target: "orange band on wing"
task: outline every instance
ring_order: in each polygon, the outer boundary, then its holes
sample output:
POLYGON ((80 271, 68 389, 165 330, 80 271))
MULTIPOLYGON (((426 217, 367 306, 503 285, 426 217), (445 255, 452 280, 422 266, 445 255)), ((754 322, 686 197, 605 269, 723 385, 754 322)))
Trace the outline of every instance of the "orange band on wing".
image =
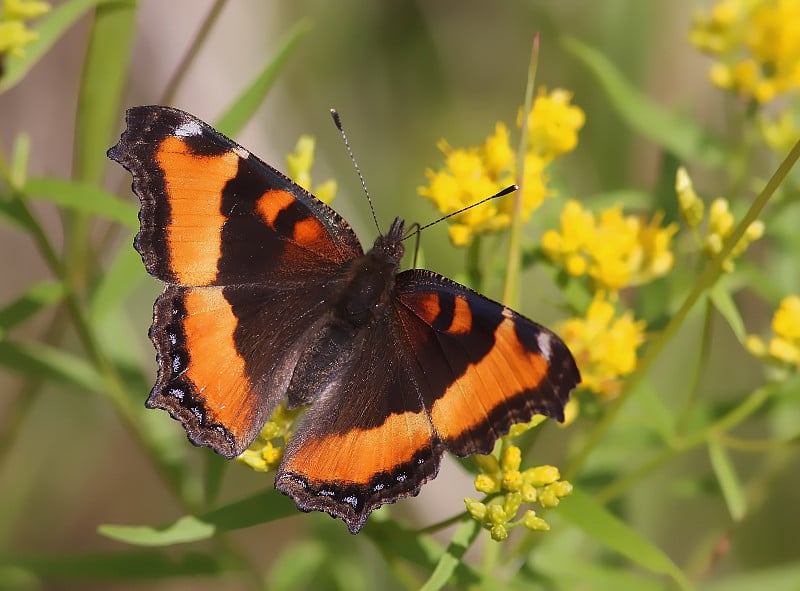
POLYGON ((348 433, 328 435, 320 438, 310 437, 289 456, 282 469, 302 476, 311 482, 348 483, 366 485, 378 474, 391 472, 403 464, 412 460, 414 455, 422 449, 430 447, 432 438, 431 427, 423 413, 406 412, 402 414, 391 414, 381 426, 366 430, 354 429, 348 433))
POLYGON ((331 250, 331 239, 326 229, 317 217, 304 210, 300 214, 299 207, 291 221, 293 225, 288 228, 276 228, 277 219, 281 213, 298 204, 298 198, 287 191, 275 189, 266 192, 257 200, 256 209, 268 225, 282 234, 291 229, 291 240, 302 247, 313 251, 320 256, 329 254, 331 250))
POLYGON ((533 389, 540 385, 548 370, 548 361, 538 353, 528 350, 517 338, 513 319, 505 315, 495 332, 495 346, 478 362, 468 366, 465 372, 434 403, 431 409, 431 416, 438 433, 444 440, 457 438, 465 432, 485 423, 490 413, 505 401, 526 390, 533 389))
POLYGON ((275 189, 265 192, 258 200, 256 206, 258 212, 269 226, 274 228, 279 214, 294 204, 298 200, 292 194, 284 190, 275 189))
MULTIPOLYGON (((452 307, 448 314, 450 321, 450 326, 437 328, 449 334, 467 334, 472 330, 473 318, 473 312, 468 300, 464 297, 458 295, 453 298, 452 307)), ((443 312, 442 303, 442 295, 437 293, 415 294, 413 312, 430 326, 435 326, 441 321, 440 316, 443 312)))
POLYGON ((170 256, 170 265, 179 283, 186 285, 209 285, 216 279, 218 262, 221 255, 221 230, 226 219, 221 210, 222 193, 226 184, 237 174, 240 156, 234 151, 214 156, 201 156, 193 153, 186 143, 173 136, 164 139, 159 147, 155 157, 165 176, 165 186, 171 211, 171 216, 166 232, 170 256))
POLYGON ((447 332, 450 334, 466 334, 470 332, 472 328, 472 309, 465 298, 458 296, 454 300, 455 305, 454 308, 453 321, 447 332))
POLYGON ((230 304, 224 299, 222 288, 201 288, 187 292, 184 304, 187 314, 183 324, 186 337, 186 348, 191 353, 186 375, 196 386, 197 398, 203 402, 209 421, 224 426, 238 440, 249 423, 252 401, 247 393, 250 389, 250 384, 245 372, 245 363, 237 351, 234 341, 234 332, 238 322, 232 311, 230 304))

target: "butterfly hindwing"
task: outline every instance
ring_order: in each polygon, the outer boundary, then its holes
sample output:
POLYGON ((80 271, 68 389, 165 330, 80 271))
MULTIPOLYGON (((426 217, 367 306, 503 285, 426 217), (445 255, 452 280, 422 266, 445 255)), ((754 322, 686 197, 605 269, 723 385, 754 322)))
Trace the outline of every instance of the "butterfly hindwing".
POLYGON ((460 456, 490 452, 497 438, 505 434, 513 423, 529 421, 534 414, 542 414, 563 421, 563 407, 571 391, 580 381, 578 369, 564 342, 548 329, 461 285, 430 271, 411 270, 398 274, 395 290, 395 306, 406 336, 405 348, 417 364, 421 392, 435 430, 450 452, 460 456))
POLYGON ((317 397, 290 441, 276 476, 276 488, 291 496, 301 509, 325 511, 344 520, 353 534, 359 531, 372 510, 383 504, 418 493, 422 484, 436 475, 444 449, 433 429, 418 390, 416 372, 407 356, 399 355, 397 347, 402 343, 399 327, 390 314, 362 334, 352 353, 346 370, 339 375, 328 391, 317 397))
POLYGON ((197 287, 167 286, 156 302, 150 335, 157 351, 159 370, 156 383, 147 402, 147 407, 164 409, 183 423, 191 440, 197 445, 207 445, 230 459, 243 452, 256 436, 277 405, 285 397, 296 363, 308 341, 317 331, 325 310, 324 301, 326 291, 335 287, 337 280, 329 278, 325 285, 315 285, 316 289, 296 289, 259 285, 197 287))

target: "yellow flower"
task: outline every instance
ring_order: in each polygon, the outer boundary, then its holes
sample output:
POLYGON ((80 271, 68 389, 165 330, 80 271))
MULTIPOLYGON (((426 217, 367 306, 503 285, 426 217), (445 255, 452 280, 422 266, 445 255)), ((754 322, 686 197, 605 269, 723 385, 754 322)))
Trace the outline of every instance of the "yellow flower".
POLYGON ((488 530, 495 541, 502 541, 508 536, 508 529, 522 525, 533 531, 547 531, 550 526, 532 510, 527 510, 521 520, 514 521, 522 506, 537 503, 543 508, 554 508, 561 499, 572 494, 572 485, 566 481, 561 481, 558 469, 552 466, 539 466, 520 471, 522 460, 520 447, 508 445, 503 449, 499 462, 493 455, 476 455, 476 460, 482 471, 475 479, 475 489, 485 494, 502 493, 485 503, 469 497, 464 500, 468 513, 488 530))
POLYGON ((594 214, 583 209, 577 201, 569 200, 562 211, 560 231, 550 230, 545 233, 542 240, 543 250, 551 260, 562 266, 570 275, 579 276, 587 275, 593 279, 597 288, 615 291, 628 286, 641 284, 667 273, 673 267, 674 257, 670 250, 672 237, 678 229, 674 223, 662 228, 663 214, 656 214, 649 224, 636 216, 624 216, 620 205, 602 211, 597 219, 594 214))
POLYGON ((292 434, 291 427, 300 409, 289 411, 283 403, 277 407, 270 419, 264 426, 255 440, 236 460, 259 472, 268 472, 274 470, 280 462, 285 446, 292 434))
POLYGON ((613 306, 602 292, 597 292, 587 311, 585 318, 574 318, 563 323, 559 333, 572 351, 582 375, 582 386, 605 398, 612 398, 618 394, 622 385, 621 378, 633 372, 637 364, 637 349, 645 340, 644 330, 645 326, 644 321, 635 321, 630 310, 618 317, 613 306))
POLYGON ((719 59, 711 68, 711 82, 722 88, 762 103, 768 102, 780 95, 800 89, 800 3, 795 0, 722 0, 713 7, 708 15, 699 13, 695 16, 689 40, 700 50, 719 59))
POLYGON ((0 14, 0 56, 7 54, 21 58, 24 54, 24 46, 38 39, 38 33, 29 29, 25 22, 43 15, 50 10, 50 5, 45 2, 30 0, 4 0, 0 14))
MULTIPOLYGON (((427 185, 418 188, 418 193, 432 201, 442 214, 447 215, 466 208, 512 184, 516 181, 522 186, 520 215, 525 222, 544 200, 555 194, 547 186, 546 166, 555 157, 574 148, 577 142, 577 134, 584 121, 583 111, 570 104, 571 94, 561 89, 548 94, 542 92, 535 102, 529 120, 530 139, 524 162, 523 178, 519 179, 515 154, 511 146, 508 127, 501 122, 496 123, 494 132, 481 145, 464 148, 454 148, 442 139, 438 146, 445 156, 445 166, 438 170, 426 169, 427 185)), ((514 214, 515 199, 510 197, 496 202, 490 202, 449 219, 451 241, 458 246, 467 246, 477 235, 500 231, 508 227, 514 214)))
POLYGON ((800 137, 800 124, 798 124, 798 114, 794 111, 790 109, 786 109, 773 118, 763 113, 759 117, 759 129, 766 145, 774 152, 781 155, 786 154, 794 145, 800 137))
POLYGON ((746 346, 751 353, 758 357, 782 366, 788 366, 793 369, 800 369, 800 295, 789 295, 782 300, 772 320, 772 330, 774 334, 767 345, 760 337, 750 335, 746 342, 746 346))
POLYGON ((337 189, 337 185, 335 180, 329 180, 312 188, 311 171, 314 162, 315 142, 315 138, 308 136, 301 136, 298 141, 294 152, 287 155, 287 166, 288 176, 299 185, 315 195, 317 198, 326 203, 330 203, 334 199, 337 189))
MULTIPOLYGON (((703 251, 710 257, 717 255, 723 248, 726 241, 736 226, 736 220, 730 209, 728 200, 722 197, 714 199, 708 209, 707 226, 705 236, 696 231, 695 236, 702 246, 703 251)), ((684 167, 680 167, 677 172, 676 179, 676 191, 680 210, 685 222, 693 229, 697 229, 704 219, 705 208, 702 201, 695 192, 690 178, 684 167)), ((723 270, 729 272, 734 269, 734 260, 745 252, 750 243, 761 238, 764 232, 764 224, 759 219, 749 225, 741 239, 733 247, 729 255, 722 265, 723 270)))
MULTIPOLYGON (((500 145, 506 135, 499 124, 495 134, 489 137, 483 148, 455 149, 443 140, 439 142, 439 148, 445 155, 445 169, 433 172, 430 168, 426 172, 429 182, 428 186, 419 188, 418 193, 432 201, 442 214, 446 215, 467 207, 495 193, 512 183, 512 177, 501 168, 504 150, 500 145)), ((473 208, 451 218, 451 240, 458 246, 467 246, 476 234, 498 231, 508 226, 511 218, 506 214, 500 212, 496 203, 492 201, 480 207, 473 208)))
POLYGON ((694 189, 693 184, 686 169, 682 166, 677 169, 675 189, 678 199, 680 213, 688 227, 694 229, 701 223, 704 217, 704 203, 697 195, 694 189))
MULTIPOLYGON (((530 151, 547 161, 571 151, 576 147, 578 140, 578 132, 583 126, 585 122, 585 113, 578 107, 571 104, 572 93, 563 89, 555 89, 548 94, 543 86, 539 91, 528 118, 528 141, 530 151)), ((518 125, 522 125, 522 111, 518 116, 518 125)))

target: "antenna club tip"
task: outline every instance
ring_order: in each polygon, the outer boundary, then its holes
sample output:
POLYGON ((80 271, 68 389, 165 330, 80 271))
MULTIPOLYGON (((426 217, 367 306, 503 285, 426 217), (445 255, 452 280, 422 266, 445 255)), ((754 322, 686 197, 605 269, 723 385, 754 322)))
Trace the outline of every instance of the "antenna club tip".
POLYGON ((340 116, 338 112, 335 108, 331 108, 330 111, 332 117, 335 124, 340 131, 342 130, 342 124, 340 116))
POLYGON ((498 197, 504 196, 508 194, 518 190, 519 186, 516 184, 512 184, 499 192, 495 195, 498 197))

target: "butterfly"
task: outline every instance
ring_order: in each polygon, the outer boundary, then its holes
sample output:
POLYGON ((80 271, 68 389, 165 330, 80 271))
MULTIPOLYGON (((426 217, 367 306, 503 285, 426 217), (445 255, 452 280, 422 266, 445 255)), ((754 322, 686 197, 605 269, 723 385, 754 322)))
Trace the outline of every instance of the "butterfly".
POLYGON ((287 444, 274 483, 304 511, 320 510, 344 521, 352 534, 359 532, 375 508, 418 493, 422 485, 436 476, 445 450, 460 457, 491 451, 496 440, 516 424, 540 413, 563 422, 563 407, 581 378, 570 351, 556 334, 506 307, 430 270, 399 270, 407 229, 399 216, 366 253, 348 223, 326 204, 219 132, 186 112, 162 106, 138 106, 127 110, 127 129, 107 154, 133 174, 133 190, 141 200, 140 229, 133 243, 149 273, 166 285, 156 301, 150 335, 157 353, 158 375, 145 406, 163 409, 182 423, 191 442, 233 459, 248 448, 280 402, 308 408, 287 444))

